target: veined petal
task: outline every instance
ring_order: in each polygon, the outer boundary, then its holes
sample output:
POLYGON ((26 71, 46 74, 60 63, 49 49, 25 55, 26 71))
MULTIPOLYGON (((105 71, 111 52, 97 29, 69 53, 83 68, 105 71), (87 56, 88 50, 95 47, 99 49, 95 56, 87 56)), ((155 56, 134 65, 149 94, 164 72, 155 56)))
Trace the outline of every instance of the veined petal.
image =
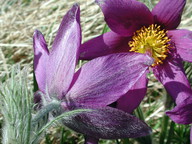
POLYGON ((190 96, 177 105, 173 110, 169 111, 166 112, 167 115, 175 122, 181 124, 192 124, 192 95, 190 96))
POLYGON ((68 89, 72 80, 75 70, 76 63, 79 55, 79 49, 81 41, 80 17, 80 12, 79 7, 78 5, 74 5, 68 12, 64 17, 61 23, 57 34, 55 39, 53 43, 52 52, 51 50, 50 55, 47 67, 48 67, 47 72, 47 86, 50 97, 58 97, 61 99, 68 89))
POLYGON ((170 30, 172 31, 168 31, 168 35, 171 39, 171 42, 173 42, 177 52, 184 61, 187 61, 192 62, 192 32, 188 30, 170 30))
POLYGON ((85 112, 81 114, 64 118, 62 121, 64 125, 65 125, 73 130, 83 134, 87 136, 90 136, 95 138, 110 139, 114 139, 125 138, 129 137, 132 138, 145 136, 150 134, 151 133, 151 129, 143 122, 136 117, 117 109, 108 107, 104 107, 106 108, 96 109, 90 112, 85 112))
POLYGON ((132 53, 119 53, 117 54, 113 54, 97 58, 83 65, 81 69, 77 73, 79 74, 78 78, 76 75, 76 82, 73 81, 74 84, 65 97, 71 102, 69 103, 74 103, 81 106, 82 105, 90 106, 96 108, 105 106, 112 103, 118 99, 123 95, 127 93, 131 88, 145 72, 148 68, 153 62, 152 58, 144 54, 132 53))
POLYGON ((88 41, 81 45, 80 52, 80 59, 89 60, 97 57, 102 56, 109 54, 120 52, 128 52, 129 50, 128 41, 131 39, 128 37, 123 37, 113 32, 108 32, 102 35, 92 39, 88 41))
POLYGON ((184 7, 186 3, 186 0, 160 0, 158 4, 156 5, 152 11, 152 13, 154 16, 155 23, 159 24, 164 26, 164 28, 169 29, 167 30, 178 28, 176 27, 180 24, 181 18, 181 17, 184 7))
POLYGON ((153 17, 149 9, 142 3, 135 0, 96 0, 96 1, 98 4, 100 6, 105 18, 105 20, 110 28, 111 28, 111 30, 123 36, 128 36, 132 35, 135 31, 141 27, 146 25, 147 26, 153 23, 153 17))
POLYGON ((132 113, 139 105, 143 99, 145 95, 147 90, 147 86, 148 80, 146 76, 146 75, 148 71, 146 71, 134 85, 128 92, 119 99, 118 98, 117 104, 117 108, 129 113, 132 113))
POLYGON ((33 37, 33 41, 34 55, 34 69, 36 80, 38 84, 39 89, 43 92, 45 92, 46 73, 46 68, 47 70, 46 66, 48 59, 49 55, 49 51, 48 51, 46 42, 43 35, 42 35, 40 31, 36 30, 33 37))
POLYGON ((175 99, 179 96, 182 95, 183 99, 187 97, 192 94, 190 85, 188 80, 184 72, 184 70, 182 64, 182 60, 178 58, 172 58, 166 61, 161 65, 157 66, 153 69, 153 71, 158 80, 162 83, 168 92, 176 102, 177 103, 179 103, 179 101, 175 99))

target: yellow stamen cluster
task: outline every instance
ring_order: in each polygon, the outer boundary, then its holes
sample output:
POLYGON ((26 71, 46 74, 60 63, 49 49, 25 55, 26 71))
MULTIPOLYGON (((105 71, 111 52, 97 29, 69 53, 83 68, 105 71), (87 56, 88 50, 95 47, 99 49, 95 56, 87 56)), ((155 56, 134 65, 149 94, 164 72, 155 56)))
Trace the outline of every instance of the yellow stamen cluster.
POLYGON ((160 26, 156 25, 157 24, 153 24, 148 27, 143 27, 139 30, 135 32, 133 38, 132 36, 133 41, 130 41, 128 44, 131 48, 130 52, 131 51, 132 51, 140 53, 147 53, 154 58, 154 64, 151 66, 155 66, 163 63, 163 60, 166 59, 167 55, 169 51, 170 46, 169 42, 170 40, 167 36, 167 31, 161 29, 160 26))

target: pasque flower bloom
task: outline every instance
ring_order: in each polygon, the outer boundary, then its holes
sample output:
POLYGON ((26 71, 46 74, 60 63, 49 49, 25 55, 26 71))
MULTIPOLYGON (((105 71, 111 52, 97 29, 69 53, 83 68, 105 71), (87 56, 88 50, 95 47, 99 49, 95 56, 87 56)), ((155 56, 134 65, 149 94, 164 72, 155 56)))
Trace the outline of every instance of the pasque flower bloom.
MULTIPOLYGON (((176 29, 180 22, 183 9, 186 3, 186 0, 160 0, 158 4, 153 9, 151 12, 144 4, 135 0, 95 0, 100 7, 104 15, 106 22, 112 31, 104 34, 86 42, 82 46, 80 50, 80 58, 89 60, 97 57, 114 53, 124 52, 133 53, 146 53, 154 59, 154 63, 150 66, 157 79, 163 84, 165 88, 174 100, 178 101, 177 97, 181 95, 182 99, 192 94, 191 88, 184 72, 182 61, 192 62, 192 32, 184 29, 176 29)), ((132 112, 139 104, 145 95, 147 87, 147 80, 144 72, 143 75, 137 83, 132 87, 130 91, 120 98, 118 101, 117 107, 128 112, 132 112)))
POLYGON ((80 13, 78 5, 74 5, 64 17, 62 21, 50 51, 48 50, 46 42, 42 34, 38 30, 34 34, 34 66, 35 76, 38 84, 39 90, 43 93, 44 105, 48 104, 54 100, 62 102, 60 105, 63 112, 81 108, 86 108, 93 109, 93 111, 85 112, 81 114, 69 117, 63 120, 63 124, 74 130, 88 136, 87 142, 95 141, 93 139, 103 138, 106 139, 122 138, 127 137, 138 137, 146 135, 150 133, 150 129, 146 124, 135 117, 120 110, 106 106, 117 100, 129 90, 136 82, 153 62, 151 58, 146 55, 125 53, 113 54, 95 59, 85 64, 75 73, 75 69, 79 54, 79 50, 81 42, 80 13))

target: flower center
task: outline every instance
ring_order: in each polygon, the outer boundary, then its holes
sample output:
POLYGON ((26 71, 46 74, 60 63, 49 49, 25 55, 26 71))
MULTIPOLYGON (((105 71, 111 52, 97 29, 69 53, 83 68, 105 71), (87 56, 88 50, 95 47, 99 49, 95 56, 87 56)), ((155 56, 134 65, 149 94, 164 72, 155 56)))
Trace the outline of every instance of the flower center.
POLYGON ((127 44, 131 47, 131 50, 129 51, 132 51, 140 53, 146 53, 150 55, 150 56, 154 58, 154 64, 151 65, 154 66, 164 63, 163 62, 163 60, 166 59, 167 56, 169 51, 170 46, 169 42, 170 40, 167 35, 167 31, 163 30, 161 30, 160 26, 153 24, 146 28, 145 26, 135 32, 133 37, 131 38, 134 39, 127 44))

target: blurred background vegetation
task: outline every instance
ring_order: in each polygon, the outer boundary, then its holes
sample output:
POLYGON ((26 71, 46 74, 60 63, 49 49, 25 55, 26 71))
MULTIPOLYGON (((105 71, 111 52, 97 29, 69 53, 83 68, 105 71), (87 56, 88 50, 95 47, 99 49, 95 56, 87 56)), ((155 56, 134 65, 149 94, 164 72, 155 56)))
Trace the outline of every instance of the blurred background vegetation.
MULTIPOLYGON (((83 41, 84 42, 102 33, 105 25, 102 14, 99 8, 95 3, 94 0, 4 0, 6 1, 1 0, 0 3, 0 81, 3 85, 7 80, 10 75, 12 66, 19 63, 22 68, 28 66, 28 74, 27 76, 29 89, 33 89, 33 72, 32 74, 33 66, 33 57, 32 38, 34 30, 37 29, 41 31, 44 35, 50 49, 54 37, 57 31, 62 18, 74 3, 79 3, 81 10, 81 21, 83 41)), ((164 115, 165 109, 166 111, 165 101, 168 102, 165 91, 162 86, 154 77, 152 73, 148 75, 150 80, 148 86, 147 95, 141 105, 135 112, 135 114, 145 121, 153 130, 152 136, 135 140, 136 139, 112 140, 101 140, 100 142, 104 144, 136 144, 139 142, 143 144, 151 144, 148 140, 152 139, 153 143, 166 144, 189 144, 189 126, 174 124, 176 123, 171 122, 169 118, 164 115)), ((54 125, 45 132, 42 137, 41 144, 82 144, 84 140, 82 135, 71 131, 68 129, 60 125, 54 125)), ((192 0, 188 0, 182 17, 182 21, 179 27, 192 30, 192 0)), ((191 83, 192 81, 192 65, 188 63, 184 63, 186 71, 191 83)), ((155 0, 138 0, 143 2, 151 9, 159 1, 155 0)), ((0 123, 1 129, 3 124, 3 117, 0 113, 0 123)))

